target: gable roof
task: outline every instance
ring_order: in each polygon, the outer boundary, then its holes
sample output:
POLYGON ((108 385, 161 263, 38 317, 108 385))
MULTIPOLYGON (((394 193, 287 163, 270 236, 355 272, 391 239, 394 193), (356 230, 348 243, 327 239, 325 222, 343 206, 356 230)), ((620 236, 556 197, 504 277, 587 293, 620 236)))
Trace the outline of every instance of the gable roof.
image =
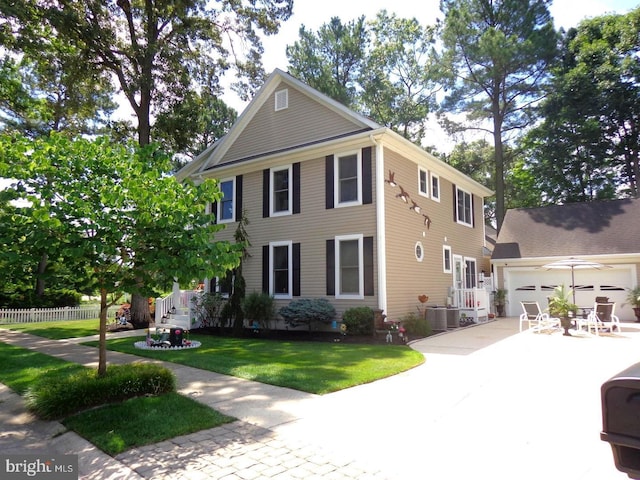
POLYGON ((190 163, 177 172, 176 177, 180 180, 190 175, 204 171, 216 165, 242 134, 252 120, 274 91, 284 85, 293 88, 314 100, 354 125, 354 133, 376 130, 384 127, 368 118, 350 109, 331 98, 314 89, 287 73, 279 69, 275 69, 267 79, 264 85, 260 88, 247 107, 238 118, 227 134, 202 152, 190 163))
POLYGON ((385 148, 389 148, 408 158, 422 158, 431 163, 431 168, 436 174, 454 178, 456 184, 484 198, 493 194, 492 191, 397 133, 350 109, 277 68, 268 78, 266 82, 236 121, 227 134, 203 151, 193 160, 176 173, 175 177, 180 181, 190 177, 194 178, 213 175, 213 169, 222 169, 237 164, 264 160, 268 158, 294 152, 298 154, 304 151, 312 151, 319 147, 334 144, 344 144, 345 141, 358 142, 366 141, 372 144, 383 143, 385 148), (347 128, 333 134, 334 136, 306 139, 304 143, 285 145, 278 149, 256 152, 252 155, 230 160, 224 155, 237 143, 241 143, 244 136, 258 120, 265 104, 276 90, 286 87, 290 87, 334 114, 336 118, 344 119, 342 126, 347 128))
POLYGON ((617 200, 598 201, 522 209, 507 210, 491 260, 557 256, 588 255, 640 254, 640 199, 621 199, 617 200))

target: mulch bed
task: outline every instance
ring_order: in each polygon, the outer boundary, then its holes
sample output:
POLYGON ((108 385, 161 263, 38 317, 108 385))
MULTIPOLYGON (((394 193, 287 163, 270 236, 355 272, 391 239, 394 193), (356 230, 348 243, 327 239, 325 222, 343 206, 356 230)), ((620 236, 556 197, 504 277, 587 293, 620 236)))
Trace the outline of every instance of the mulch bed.
MULTIPOLYGON (((243 338, 260 338, 281 341, 324 342, 354 344, 366 344, 377 345, 386 344, 386 331, 372 335, 343 335, 339 332, 330 332, 281 330, 261 331, 256 332, 250 329, 245 329, 243 338)), ((193 333, 226 336, 231 336, 231 331, 219 328, 203 328, 190 331, 193 333)), ((395 335, 393 335, 393 344, 400 345, 404 343, 395 335)))

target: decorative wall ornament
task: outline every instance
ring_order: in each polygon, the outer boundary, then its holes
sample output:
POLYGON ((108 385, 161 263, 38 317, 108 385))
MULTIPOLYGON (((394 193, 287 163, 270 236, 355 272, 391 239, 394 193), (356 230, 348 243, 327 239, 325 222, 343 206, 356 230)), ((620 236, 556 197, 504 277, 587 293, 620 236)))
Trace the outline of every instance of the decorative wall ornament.
POLYGON ((400 189, 400 193, 396 195, 396 198, 399 198, 407 204, 410 198, 409 194, 400 186, 398 184, 398 186, 400 189))
POLYGON ((424 224, 428 229, 430 228, 431 220, 428 215, 424 214, 421 206, 417 204, 403 188, 395 180, 395 172, 389 170, 388 174, 389 178, 384 180, 384 182, 389 184, 392 187, 397 187, 400 189, 400 193, 396 194, 395 197, 401 199, 403 202, 408 204, 410 199, 412 205, 408 208, 418 214, 422 215, 424 219, 424 224))
POLYGON ((386 184, 387 182, 392 187, 398 186, 394 179, 394 172, 393 172, 389 170, 389 179, 385 179, 386 184))

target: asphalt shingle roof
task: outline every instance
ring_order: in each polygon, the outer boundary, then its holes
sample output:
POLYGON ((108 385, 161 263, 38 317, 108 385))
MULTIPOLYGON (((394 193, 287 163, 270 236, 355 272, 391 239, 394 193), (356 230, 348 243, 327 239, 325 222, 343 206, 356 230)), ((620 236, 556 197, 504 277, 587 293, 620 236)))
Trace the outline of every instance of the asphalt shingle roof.
POLYGON ((491 259, 614 254, 640 254, 640 199, 622 199, 620 200, 598 201, 522 209, 507 210, 491 259))

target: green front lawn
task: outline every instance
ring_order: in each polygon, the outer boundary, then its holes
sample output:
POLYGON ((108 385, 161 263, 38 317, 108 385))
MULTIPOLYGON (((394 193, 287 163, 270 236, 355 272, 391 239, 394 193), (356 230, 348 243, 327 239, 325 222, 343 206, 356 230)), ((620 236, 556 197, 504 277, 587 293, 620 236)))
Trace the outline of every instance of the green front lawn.
POLYGON ((76 338, 99 334, 99 319, 90 319, 88 320, 58 321, 31 323, 0 324, 0 328, 5 328, 51 339, 57 339, 76 338))
POLYGON ((172 438, 215 427, 235 420, 191 399, 175 393, 169 393, 159 396, 133 398, 118 404, 107 405, 98 409, 92 409, 67 418, 63 424, 80 435, 105 452, 113 456, 135 447, 157 443, 172 438))
MULTIPOLYGON (((151 444, 171 438, 214 427, 235 420, 191 399, 172 392, 158 396, 148 396, 129 399, 121 403, 112 404, 86 410, 62 420, 63 424, 109 454, 116 455, 133 447, 151 444)), ((0 343, 0 382, 21 395, 25 395, 29 389, 41 376, 46 375, 48 382, 62 381, 66 377, 76 374, 86 367, 30 350, 0 343)))
MULTIPOLYGON (((133 337, 107 340, 107 349, 170 362, 265 383, 317 394, 323 394, 378 380, 410 369, 424 362, 424 355, 406 346, 347 344, 338 343, 281 341, 258 339, 243 339, 195 334, 191 334, 190 339, 202 342, 202 346, 196 349, 154 351, 134 348, 134 342, 145 337, 133 337)), ((90 342, 89 345, 97 346, 97 342, 90 342)))

